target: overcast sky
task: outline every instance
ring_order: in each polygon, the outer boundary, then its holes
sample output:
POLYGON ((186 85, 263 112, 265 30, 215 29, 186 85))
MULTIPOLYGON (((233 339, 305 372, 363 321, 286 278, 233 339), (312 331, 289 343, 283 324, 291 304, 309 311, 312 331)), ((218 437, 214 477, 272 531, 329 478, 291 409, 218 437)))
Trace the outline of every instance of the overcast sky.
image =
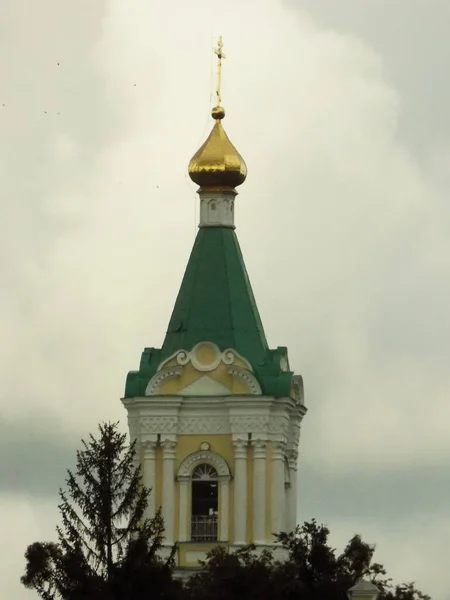
POLYGON ((226 2, 167 0, 0 0, 0 182, 1 335, 0 503, 4 541, 0 546, 1 595, 19 600, 34 597, 19 585, 27 543, 52 538, 57 519, 57 492, 80 440, 102 420, 127 420, 120 401, 127 371, 138 367, 142 347, 161 344, 196 231, 198 211, 195 187, 187 177, 187 163, 209 130, 214 61, 211 49, 216 35, 223 34, 226 58, 223 78, 224 126, 248 164, 249 174, 236 201, 237 230, 271 347, 288 345, 292 367, 304 376, 308 411, 301 438, 299 518, 326 521, 339 548, 356 532, 377 545, 377 557, 396 581, 412 580, 438 600, 450 598, 447 561, 449 552, 450 368, 450 211, 448 199, 450 157, 449 0, 230 0, 226 2))

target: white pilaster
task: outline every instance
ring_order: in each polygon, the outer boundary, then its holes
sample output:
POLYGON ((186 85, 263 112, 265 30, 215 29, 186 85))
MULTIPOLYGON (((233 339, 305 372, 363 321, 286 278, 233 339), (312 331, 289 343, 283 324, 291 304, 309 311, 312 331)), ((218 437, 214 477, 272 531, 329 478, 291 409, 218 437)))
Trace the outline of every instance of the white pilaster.
POLYGON ((221 226, 234 228, 234 200, 237 192, 231 191, 200 191, 200 220, 199 227, 214 227, 221 226))
POLYGON ((291 450, 287 453, 290 479, 290 485, 287 491, 286 504, 287 520, 286 527, 288 531, 293 531, 297 524, 297 495, 298 479, 297 466, 298 450, 291 450))
POLYGON ((285 461, 284 444, 280 443, 273 443, 271 451, 272 473, 271 498, 271 529, 273 534, 278 534, 285 530, 286 526, 286 501, 285 478, 285 461))
POLYGON ((219 541, 225 542, 229 540, 229 480, 227 479, 225 480, 220 480, 219 485, 219 493, 220 503, 219 510, 220 522, 219 541))
POLYGON ((189 490, 190 478, 188 477, 178 477, 179 485, 179 490, 180 494, 179 499, 179 530, 178 541, 183 542, 189 540, 190 536, 188 530, 189 523, 188 520, 188 494, 189 490))
POLYGON ((145 514, 145 518, 151 519, 155 516, 156 472, 156 442, 152 441, 146 441, 142 443, 143 449, 143 483, 150 491, 148 499, 148 505, 145 514))
POLYGON ((247 541, 247 450, 248 442, 242 439, 238 439, 233 441, 234 447, 234 466, 235 470, 234 475, 234 544, 239 545, 245 545, 247 541))
POLYGON ((172 545, 174 542, 174 507, 175 477, 174 468, 176 443, 171 440, 167 439, 162 442, 163 454, 162 459, 163 463, 162 468, 163 483, 162 498, 162 508, 165 530, 165 545, 172 545))
POLYGON ((253 531, 254 543, 257 545, 264 545, 266 542, 265 520, 266 514, 266 441, 258 439, 252 442, 253 450, 253 466, 254 472, 253 495, 253 506, 254 518, 253 531))

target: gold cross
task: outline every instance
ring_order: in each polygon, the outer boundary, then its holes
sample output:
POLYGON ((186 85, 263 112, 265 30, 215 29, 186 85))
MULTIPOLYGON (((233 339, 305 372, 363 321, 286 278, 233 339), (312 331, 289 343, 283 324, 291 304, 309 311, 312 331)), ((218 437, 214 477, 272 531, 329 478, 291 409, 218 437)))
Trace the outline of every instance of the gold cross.
POLYGON ((217 44, 217 48, 213 49, 218 58, 218 73, 216 93, 217 99, 217 105, 220 106, 221 104, 221 89, 222 67, 222 61, 225 57, 223 50, 223 45, 222 36, 220 36, 217 44))

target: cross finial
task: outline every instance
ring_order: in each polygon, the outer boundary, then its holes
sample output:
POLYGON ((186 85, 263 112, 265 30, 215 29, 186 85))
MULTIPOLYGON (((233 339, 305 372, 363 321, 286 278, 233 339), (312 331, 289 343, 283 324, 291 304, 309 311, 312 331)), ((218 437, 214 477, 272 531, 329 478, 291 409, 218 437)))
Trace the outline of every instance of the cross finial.
POLYGON ((217 46, 214 51, 218 58, 218 70, 216 94, 217 98, 217 106, 221 106, 221 85, 222 65, 222 61, 225 57, 223 50, 223 45, 222 36, 220 36, 218 40, 217 46))

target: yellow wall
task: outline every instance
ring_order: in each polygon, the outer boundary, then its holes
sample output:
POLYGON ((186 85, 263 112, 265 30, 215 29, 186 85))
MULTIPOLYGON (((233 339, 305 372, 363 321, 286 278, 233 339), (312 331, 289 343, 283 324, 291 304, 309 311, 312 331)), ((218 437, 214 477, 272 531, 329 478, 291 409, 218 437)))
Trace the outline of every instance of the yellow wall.
MULTIPOLYGON (((183 369, 180 377, 163 381, 159 388, 157 393, 163 395, 175 395, 180 393, 189 386, 206 375, 226 387, 230 394, 244 395, 249 393, 249 388, 247 383, 241 379, 236 378, 229 374, 227 365, 221 364, 211 372, 206 373, 197 371, 191 364, 187 364, 183 369)), ((239 366, 238 361, 234 361, 239 366)))
POLYGON ((210 444, 210 450, 221 455, 227 462, 233 475, 233 462, 234 454, 231 435, 230 434, 218 435, 212 435, 203 434, 199 435, 181 435, 177 437, 177 442, 175 460, 175 469, 177 471, 182 461, 189 455, 200 450, 200 446, 202 442, 206 442, 210 444))
MULTIPOLYGON (((191 454, 198 451, 202 442, 209 443, 210 449, 223 457, 229 465, 232 477, 229 486, 229 542, 233 543, 234 517, 234 511, 241 507, 234 507, 234 485, 233 481, 234 471, 234 452, 231 435, 201 435, 182 435, 177 438, 175 461, 175 473, 177 472, 182 461, 191 454)), ((250 446, 248 451, 247 472, 247 532, 246 539, 249 544, 253 541, 253 504, 255 500, 253 496, 253 450, 250 446)), ((266 466, 266 535, 268 540, 272 539, 271 520, 272 463, 271 457, 272 451, 271 445, 268 443, 266 466)), ((162 506, 162 449, 158 447, 156 451, 156 489, 154 490, 156 507, 162 506)), ((175 540, 179 535, 179 483, 175 481, 175 519, 174 526, 175 540)), ((191 498, 189 489, 188 504, 188 519, 191 512, 191 498)), ((222 500, 219 494, 219 530, 220 532, 221 506, 222 500)), ((188 547, 200 545, 188 542, 188 547)), ((200 544, 201 548, 205 548, 209 544, 200 544)))
POLYGON ((189 558, 188 553, 205 553, 209 551, 218 546, 226 546, 228 545, 219 542, 205 543, 199 543, 183 542, 178 545, 178 565, 184 567, 198 567, 199 565, 198 560, 188 560, 189 558))

